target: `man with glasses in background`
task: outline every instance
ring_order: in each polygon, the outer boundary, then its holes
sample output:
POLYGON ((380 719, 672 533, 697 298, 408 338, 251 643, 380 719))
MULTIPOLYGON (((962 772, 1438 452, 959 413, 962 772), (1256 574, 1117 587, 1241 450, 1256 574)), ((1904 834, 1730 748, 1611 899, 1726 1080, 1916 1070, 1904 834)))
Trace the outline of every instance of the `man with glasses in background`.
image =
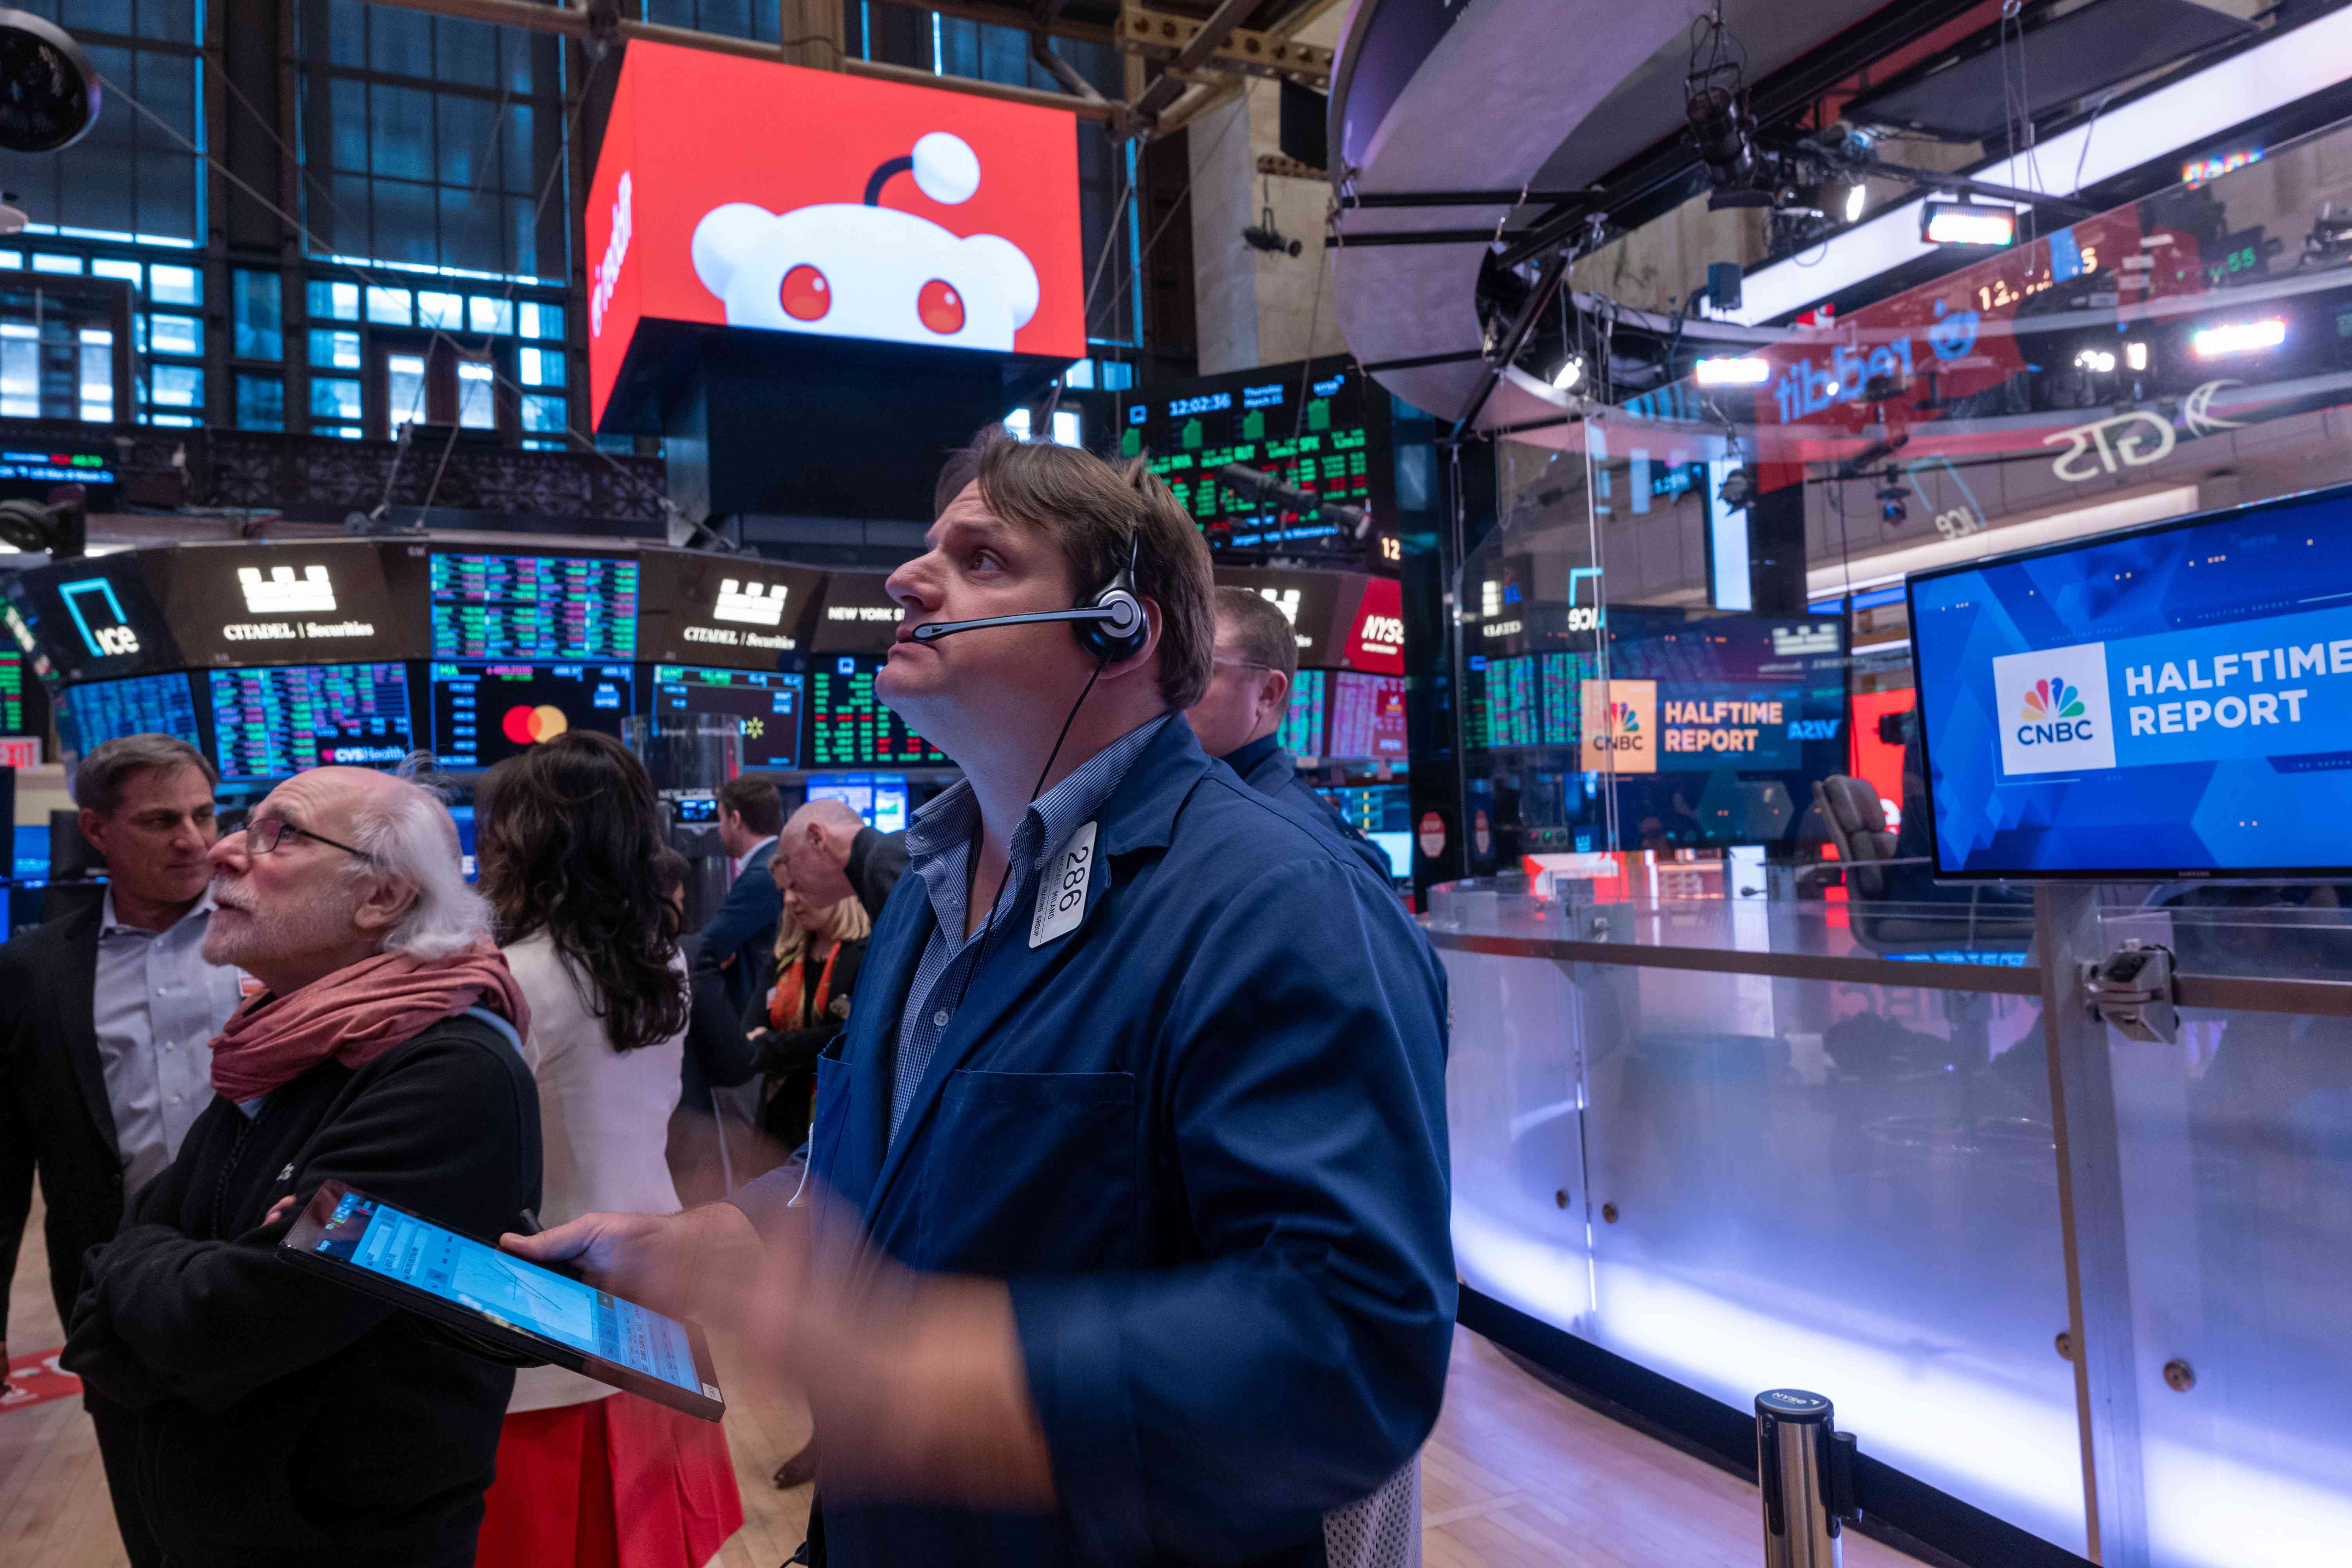
POLYGON ((137 1460, 130 1508, 172 1564, 388 1563, 447 1568, 471 1563, 514 1372, 460 1349, 424 1320, 285 1264, 274 1255, 299 1207, 331 1179, 467 1234, 511 1230, 540 1200, 541 1157, 537 1094, 518 1045, 528 1018, 520 990, 489 937, 488 909, 464 879, 456 827, 440 799, 407 779, 329 766, 283 783, 210 852, 212 912, 203 956, 251 973, 264 989, 211 1039, 210 1099, 171 1165, 134 1198, 119 1235, 91 1256, 62 1364, 130 1419, 137 1460))
MULTIPOLYGON (((0 1341, 5 1341, 9 1289, 38 1171, 50 1288, 61 1326, 69 1319, 86 1253, 114 1237, 130 1197, 169 1165, 211 1096, 207 1044, 241 1002, 238 972, 207 963, 202 952, 212 912, 208 854, 216 839, 214 769, 196 749, 174 737, 142 733, 105 742, 81 760, 73 782, 81 834, 104 858, 108 879, 102 903, 52 920, 0 947, 0 1341)), ((162 1555, 126 1506, 134 1460, 125 1416, 91 1394, 86 1397, 132 1568, 154 1568, 162 1555)))
POLYGON ((1286 616, 1272 603, 1247 589, 1222 586, 1215 592, 1216 628, 1212 679, 1208 690, 1185 714, 1203 752, 1225 763, 1258 793, 1300 805, 1318 821, 1330 827, 1385 883, 1395 876, 1387 856, 1327 799, 1298 777, 1295 761, 1278 738, 1297 670, 1297 637, 1286 616))

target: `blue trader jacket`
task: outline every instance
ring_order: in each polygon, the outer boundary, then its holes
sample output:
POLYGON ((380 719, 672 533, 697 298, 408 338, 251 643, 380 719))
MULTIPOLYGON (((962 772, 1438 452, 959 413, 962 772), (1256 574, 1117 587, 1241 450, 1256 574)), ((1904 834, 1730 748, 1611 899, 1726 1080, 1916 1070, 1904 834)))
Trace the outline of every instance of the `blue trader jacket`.
POLYGON ((1222 759, 1260 794, 1290 799, 1303 805, 1335 832, 1385 883, 1395 875, 1386 853, 1374 844, 1320 794, 1298 777, 1295 760, 1271 734, 1234 751, 1222 759))
MULTIPOLYGON (((838 1568, 894 1564, 1323 1564, 1322 1514, 1376 1489, 1414 1455, 1438 1414, 1456 1300, 1451 1246, 1444 1075, 1447 1009, 1442 970, 1390 889, 1293 803, 1259 795, 1172 722, 1146 749, 1102 811, 1079 924, 1032 948, 1029 910, 1015 911, 945 1034, 891 1146, 892 1042, 934 918, 921 877, 906 877, 883 909, 847 1034, 820 1060, 813 1147, 815 1172, 862 1215, 872 1242, 912 1268, 1007 1279, 1062 1512, 1024 1516, 927 1507, 824 1506, 828 1559, 838 1568)), ((757 1225, 772 1223, 785 1191, 762 1182, 735 1194, 757 1225)))

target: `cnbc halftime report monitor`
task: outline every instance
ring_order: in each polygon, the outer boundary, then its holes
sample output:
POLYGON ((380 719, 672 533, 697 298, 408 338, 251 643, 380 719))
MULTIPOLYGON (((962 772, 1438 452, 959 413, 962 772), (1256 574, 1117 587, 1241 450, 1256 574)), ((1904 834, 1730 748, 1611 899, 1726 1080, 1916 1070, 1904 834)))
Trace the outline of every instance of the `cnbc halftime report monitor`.
POLYGON ((1938 877, 1955 879, 2283 877, 2352 875, 2352 487, 2273 501, 1915 576, 1908 586, 1938 877))

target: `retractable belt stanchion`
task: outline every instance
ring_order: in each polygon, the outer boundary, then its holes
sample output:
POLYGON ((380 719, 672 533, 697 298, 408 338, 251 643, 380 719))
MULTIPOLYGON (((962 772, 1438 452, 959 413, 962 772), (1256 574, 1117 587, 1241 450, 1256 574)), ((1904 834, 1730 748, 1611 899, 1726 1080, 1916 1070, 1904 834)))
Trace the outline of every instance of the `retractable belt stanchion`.
POLYGON ((1755 1401, 1759 1471, 1763 1520, 1765 1568, 1840 1568, 1842 1562, 1842 1521, 1858 1517, 1853 1478, 1853 1436, 1834 1431, 1834 1408, 1827 1397, 1800 1389, 1776 1389, 1759 1394, 1755 1401))

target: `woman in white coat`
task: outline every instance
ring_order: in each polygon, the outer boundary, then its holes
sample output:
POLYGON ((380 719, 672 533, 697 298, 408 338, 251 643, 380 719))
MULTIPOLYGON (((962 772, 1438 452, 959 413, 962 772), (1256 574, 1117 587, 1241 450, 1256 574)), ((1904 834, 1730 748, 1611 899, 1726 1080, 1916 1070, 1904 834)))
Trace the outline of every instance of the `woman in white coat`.
MULTIPOLYGON (((542 1221, 551 1226, 589 1212, 673 1213, 680 1206, 665 1156, 668 1119, 679 1098, 683 1039, 689 1017, 686 972, 677 955, 678 916, 654 873, 660 836, 656 797, 644 767, 614 739, 576 730, 533 747, 494 770, 479 800, 481 889, 497 914, 508 963, 530 1007, 524 1053, 538 1087, 544 1152, 542 1221)), ((740 1504, 722 1428, 560 1368, 543 1366, 517 1374, 477 1556, 483 1568, 700 1568, 741 1524, 740 1504)))

